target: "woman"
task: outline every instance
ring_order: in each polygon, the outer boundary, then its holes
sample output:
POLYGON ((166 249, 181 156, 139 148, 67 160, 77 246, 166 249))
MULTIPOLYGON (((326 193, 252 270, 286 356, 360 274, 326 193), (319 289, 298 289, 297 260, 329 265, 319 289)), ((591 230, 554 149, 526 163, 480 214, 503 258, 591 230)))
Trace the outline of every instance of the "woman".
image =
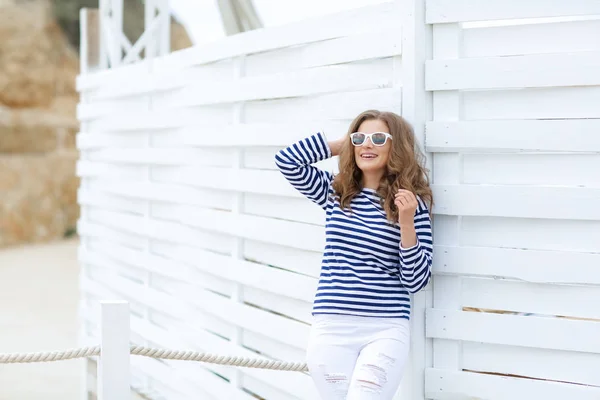
POLYGON ((401 117, 393 113, 369 110, 362 113, 351 123, 349 134, 337 140, 328 142, 322 132, 306 138, 278 152, 275 158, 278 168, 291 185, 326 211, 326 240, 319 282, 313 305, 313 322, 307 352, 307 361, 312 378, 322 399, 392 399, 399 386, 409 352, 410 332, 410 293, 416 293, 427 285, 431 277, 432 239, 429 209, 432 203, 432 194, 422 162, 422 156, 410 125, 401 117), (336 176, 310 164, 339 155, 339 172, 336 176))

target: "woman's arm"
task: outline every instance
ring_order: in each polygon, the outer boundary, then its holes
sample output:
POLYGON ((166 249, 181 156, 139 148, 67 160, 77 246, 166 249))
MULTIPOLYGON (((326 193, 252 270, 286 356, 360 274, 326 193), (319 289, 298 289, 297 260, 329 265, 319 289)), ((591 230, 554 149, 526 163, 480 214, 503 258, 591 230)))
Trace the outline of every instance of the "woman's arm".
POLYGON ((275 162, 279 170, 291 185, 306 197, 323 208, 326 207, 330 184, 332 179, 332 174, 310 165, 323 160, 338 155, 342 145, 343 139, 327 142, 325 135, 320 132, 301 140, 277 152, 275 156, 275 162))
POLYGON ((431 220, 429 212, 426 206, 421 199, 417 199, 412 193, 401 193, 397 198, 396 204, 399 204, 400 214, 399 221, 401 237, 399 250, 400 270, 400 278, 402 283, 410 293, 415 293, 423 289, 429 282, 431 278, 432 259, 433 254, 431 220), (414 216, 408 220, 407 216, 410 212, 414 216))

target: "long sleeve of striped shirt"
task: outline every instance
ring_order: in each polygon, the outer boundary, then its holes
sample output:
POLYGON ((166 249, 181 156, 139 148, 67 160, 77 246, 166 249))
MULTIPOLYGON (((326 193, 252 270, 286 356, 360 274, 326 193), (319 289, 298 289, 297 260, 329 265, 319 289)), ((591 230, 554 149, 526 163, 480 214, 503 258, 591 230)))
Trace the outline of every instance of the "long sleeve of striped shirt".
POLYGON ((405 288, 411 293, 415 293, 423 289, 429 282, 431 278, 432 256, 433 250, 432 245, 431 220, 429 211, 423 202, 419 197, 417 210, 415 214, 414 223, 415 229, 417 236, 417 242, 413 247, 405 248, 400 244, 399 256, 400 264, 400 279, 405 288))
POLYGON ((293 187, 309 199, 320 206, 325 209, 327 204, 327 200, 332 177, 331 173, 310 165, 326 159, 332 157, 331 149, 329 147, 325 135, 321 132, 301 140, 284 149, 277 152, 275 156, 275 163, 282 174, 293 187))

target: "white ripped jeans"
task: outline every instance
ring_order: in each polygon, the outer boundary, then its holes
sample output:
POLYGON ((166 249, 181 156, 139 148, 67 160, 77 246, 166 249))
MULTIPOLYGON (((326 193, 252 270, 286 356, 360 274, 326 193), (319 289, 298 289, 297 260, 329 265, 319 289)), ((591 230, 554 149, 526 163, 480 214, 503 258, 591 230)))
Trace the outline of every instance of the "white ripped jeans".
POLYGON ((340 315, 314 315, 307 351, 307 362, 310 373, 322 400, 389 400, 393 399, 402 378, 410 347, 410 322, 406 319, 375 318, 340 315))

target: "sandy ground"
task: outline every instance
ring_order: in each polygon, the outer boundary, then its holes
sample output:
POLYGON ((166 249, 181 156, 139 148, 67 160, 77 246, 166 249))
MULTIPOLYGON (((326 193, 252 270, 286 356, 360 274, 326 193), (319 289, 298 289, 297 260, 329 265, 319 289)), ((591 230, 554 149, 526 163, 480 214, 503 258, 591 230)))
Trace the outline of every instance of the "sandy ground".
MULTIPOLYGON (((60 350, 78 346, 77 338, 78 332, 77 310, 78 306, 78 264, 76 258, 78 239, 71 239, 47 244, 30 245, 0 250, 0 353, 60 350)), ((50 363, 0 365, 0 400, 83 400, 83 360, 70 360, 50 363)))
MULTIPOLYGON (((77 346, 78 265, 76 260, 77 240, 73 239, 48 244, 30 245, 0 250, 0 353, 58 350, 77 346)), ((67 400, 81 399, 82 375, 82 360, 70 360, 51 363, 8 365, 0 365, 0 400, 62 399, 67 400)))

